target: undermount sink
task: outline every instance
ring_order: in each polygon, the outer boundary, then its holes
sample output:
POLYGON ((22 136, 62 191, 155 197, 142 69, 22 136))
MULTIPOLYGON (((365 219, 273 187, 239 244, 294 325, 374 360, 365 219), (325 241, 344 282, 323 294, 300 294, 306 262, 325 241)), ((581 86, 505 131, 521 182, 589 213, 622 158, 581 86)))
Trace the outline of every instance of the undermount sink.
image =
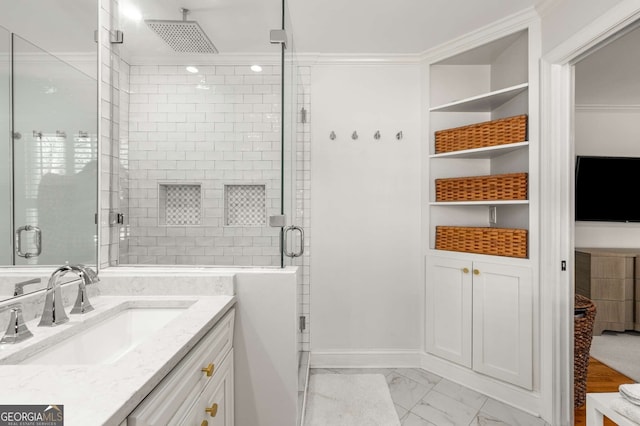
POLYGON ((172 320, 185 311, 189 306, 182 306, 178 307, 128 307, 113 313, 97 323, 74 334, 55 344, 44 349, 20 362, 20 364, 109 364, 114 363, 172 320))

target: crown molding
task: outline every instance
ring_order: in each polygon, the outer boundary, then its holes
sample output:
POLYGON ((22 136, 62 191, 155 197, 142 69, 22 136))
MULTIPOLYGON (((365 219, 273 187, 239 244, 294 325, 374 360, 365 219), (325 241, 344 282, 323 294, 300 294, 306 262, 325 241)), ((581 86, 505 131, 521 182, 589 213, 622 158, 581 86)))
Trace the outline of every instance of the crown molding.
POLYGON ((425 51, 420 55, 422 60, 429 62, 436 62, 485 44, 497 39, 528 28, 532 21, 540 18, 534 7, 532 6, 484 26, 425 51))
POLYGON ((576 104, 575 109, 577 111, 583 111, 606 112, 640 112, 640 104, 580 104, 576 104))
POLYGON ((296 60, 301 65, 369 65, 415 65, 420 63, 421 59, 421 54, 360 54, 335 53, 303 53, 295 55, 296 60))

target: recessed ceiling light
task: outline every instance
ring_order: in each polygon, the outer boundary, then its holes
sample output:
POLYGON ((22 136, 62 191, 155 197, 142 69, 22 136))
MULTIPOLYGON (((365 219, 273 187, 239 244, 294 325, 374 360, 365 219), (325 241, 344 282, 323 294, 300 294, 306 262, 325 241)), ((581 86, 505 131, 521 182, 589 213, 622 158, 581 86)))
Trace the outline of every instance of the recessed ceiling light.
POLYGON ((196 73, 198 72, 198 68, 194 66, 188 66, 187 65, 186 70, 191 73, 196 73))
POLYGON ((122 4, 120 8, 120 12, 123 13, 121 14, 131 20, 138 22, 142 20, 142 14, 139 9, 134 6, 130 4, 122 4))
POLYGON ((252 71, 257 73, 262 72, 262 67, 259 65, 252 65, 250 68, 252 71))

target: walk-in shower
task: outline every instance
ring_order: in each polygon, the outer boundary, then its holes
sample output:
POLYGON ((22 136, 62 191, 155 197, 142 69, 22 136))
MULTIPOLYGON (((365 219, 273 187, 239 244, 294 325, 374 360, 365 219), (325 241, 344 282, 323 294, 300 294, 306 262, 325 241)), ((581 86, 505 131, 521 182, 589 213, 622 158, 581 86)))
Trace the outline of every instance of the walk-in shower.
MULTIPOLYGON (((116 47, 119 79, 113 86, 114 98, 119 100, 118 140, 110 154, 117 158, 118 201, 111 209, 124 216, 119 232, 118 253, 109 259, 111 264, 211 265, 238 266, 283 266, 290 263, 284 260, 281 241, 284 227, 301 224, 303 194, 295 186, 296 172, 303 168, 303 145, 296 146, 297 135, 298 86, 291 28, 284 28, 281 2, 274 2, 266 13, 257 11, 242 18, 222 15, 214 5, 186 10, 173 0, 160 2, 138 1, 137 6, 146 25, 141 25, 122 14, 119 18, 125 42, 116 47), (290 41, 288 45, 270 43, 270 29, 284 29, 290 41), (183 14, 183 21, 172 20, 178 10, 183 14), (296 195, 301 200, 296 210, 296 195), (216 39, 217 49, 210 41, 216 39)), ((288 232, 288 253, 300 253, 302 232, 288 232)))

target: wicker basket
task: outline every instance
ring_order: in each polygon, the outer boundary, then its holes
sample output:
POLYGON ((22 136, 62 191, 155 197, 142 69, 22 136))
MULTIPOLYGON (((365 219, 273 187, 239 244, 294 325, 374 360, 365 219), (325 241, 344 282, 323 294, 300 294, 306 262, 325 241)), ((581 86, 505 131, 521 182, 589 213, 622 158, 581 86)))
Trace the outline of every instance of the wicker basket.
POLYGON ((440 202, 449 201, 473 201, 496 200, 527 200, 527 173, 513 173, 508 174, 454 178, 435 179, 436 191, 436 201, 440 202))
POLYGON ((478 148, 521 142, 526 141, 527 129, 527 115, 519 115, 511 117, 484 122, 450 129, 441 130, 435 132, 435 154, 478 148))
POLYGON ((590 356, 590 350, 593 334, 593 329, 596 313, 596 308, 594 303, 589 299, 576 293, 575 298, 574 337, 574 409, 584 405, 586 398, 586 390, 587 374, 590 356))
POLYGON ((527 230, 521 229, 481 227, 436 226, 436 241, 435 248, 439 250, 444 250, 502 256, 522 258, 527 258, 527 230))

